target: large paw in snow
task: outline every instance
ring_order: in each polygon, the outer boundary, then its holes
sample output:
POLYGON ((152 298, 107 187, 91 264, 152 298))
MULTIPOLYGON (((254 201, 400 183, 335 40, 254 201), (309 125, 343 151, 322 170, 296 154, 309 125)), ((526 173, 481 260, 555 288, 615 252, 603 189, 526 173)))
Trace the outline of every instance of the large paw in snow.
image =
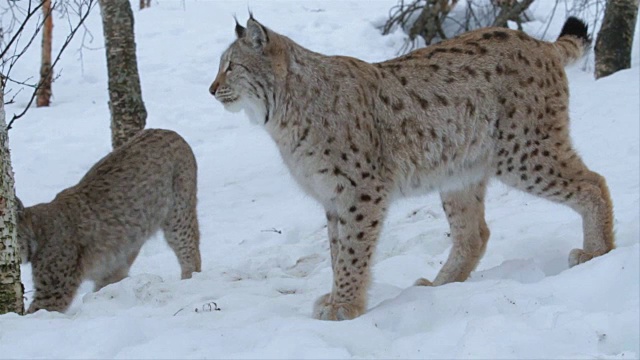
POLYGON ((581 249, 574 249, 570 252, 568 261, 569 263, 569 267, 572 267, 579 264, 586 262, 599 255, 600 254, 592 254, 588 253, 581 249))
POLYGON ((314 305, 313 317, 317 319, 324 320, 340 321, 353 319, 359 316, 365 312, 364 306, 360 306, 350 303, 336 303, 330 301, 330 294, 325 294, 316 301, 314 305))
POLYGON ((414 286, 434 286, 434 284, 430 281, 424 278, 420 278, 414 282, 414 286))

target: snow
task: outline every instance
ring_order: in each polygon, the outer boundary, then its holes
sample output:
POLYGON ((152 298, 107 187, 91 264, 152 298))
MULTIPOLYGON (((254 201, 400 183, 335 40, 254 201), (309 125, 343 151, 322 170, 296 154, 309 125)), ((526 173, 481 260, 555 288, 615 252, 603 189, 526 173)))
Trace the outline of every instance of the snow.
MULTIPOLYGON (((592 60, 568 68, 571 91, 572 139, 587 164, 607 178, 614 204, 617 250, 569 270, 566 256, 582 242, 581 218, 571 210, 493 182, 487 196, 487 221, 492 232, 485 256, 469 281, 432 288, 410 286, 419 277, 433 279, 449 253, 448 227, 437 194, 398 201, 390 212, 376 252, 368 313, 350 322, 323 322, 310 318, 313 301, 330 289, 331 273, 323 210, 296 187, 271 140, 262 127, 251 125, 245 115, 228 113, 207 92, 217 70, 219 56, 233 39, 233 14, 245 20, 248 5, 243 1, 159 1, 134 16, 143 97, 149 115, 146 126, 174 129, 192 145, 199 164, 199 210, 203 272, 181 282, 177 260, 160 235, 147 242, 127 278, 94 294, 90 283, 84 284, 67 314, 42 311, 28 316, 0 315, 0 358, 607 358, 624 359, 640 357, 639 273, 640 139, 638 33, 635 40, 633 68, 596 81, 592 77, 592 60)), ((97 8, 86 23, 95 40, 79 53, 81 38, 75 39, 58 68, 63 74, 54 84, 53 107, 32 109, 9 131, 17 193, 26 205, 49 201, 62 189, 74 185, 97 160, 110 151, 107 81, 100 17, 97 8)), ((371 62, 393 57, 404 42, 401 31, 382 37, 377 28, 396 1, 255 1, 248 4, 260 22, 321 53, 351 55, 371 62)), ((527 27, 534 35, 543 32, 553 2, 544 0, 534 10, 536 20, 527 27)), ((13 75, 35 75, 39 66, 39 48, 33 48, 13 75)), ((546 38, 555 39, 565 17, 561 12, 552 19, 546 38)), ((22 266, 27 299, 33 295, 30 266, 22 266)), ((7 108, 9 118, 25 106, 26 96, 7 108)), ((58 47, 66 27, 61 21, 54 31, 58 47)))

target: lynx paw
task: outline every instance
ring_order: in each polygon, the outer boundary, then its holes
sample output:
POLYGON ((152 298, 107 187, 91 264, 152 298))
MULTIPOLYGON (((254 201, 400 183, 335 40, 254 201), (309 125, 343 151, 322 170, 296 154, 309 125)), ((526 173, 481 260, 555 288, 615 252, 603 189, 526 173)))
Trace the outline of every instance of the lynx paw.
POLYGON ((568 261, 569 263, 569 267, 572 267, 579 264, 586 262, 597 256, 598 255, 588 253, 581 249, 574 249, 570 252, 568 261))
POLYGON ((26 314, 32 314, 36 312, 41 309, 38 306, 34 305, 33 301, 32 303, 28 309, 27 308, 26 314))
POLYGON ((424 278, 419 278, 421 279, 416 280, 414 284, 414 286, 434 286, 432 282, 424 278))
POLYGON ((68 307, 68 305, 64 305, 59 303, 45 303, 36 299, 31 304, 29 308, 27 309, 26 314, 32 314, 40 310, 45 310, 51 312, 55 311, 63 314, 68 307))
POLYGON ((325 294, 316 301, 314 305, 313 317, 322 320, 330 320, 334 321, 349 320, 356 318, 365 312, 364 307, 349 303, 335 303, 329 301, 330 294, 325 294))

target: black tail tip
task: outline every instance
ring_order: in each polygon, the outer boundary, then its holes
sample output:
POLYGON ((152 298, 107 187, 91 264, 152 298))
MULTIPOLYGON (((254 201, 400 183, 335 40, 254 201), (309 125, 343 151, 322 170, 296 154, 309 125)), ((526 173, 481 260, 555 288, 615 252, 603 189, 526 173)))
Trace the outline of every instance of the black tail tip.
POLYGON ((569 35, 577 37, 581 39, 586 43, 590 44, 592 40, 588 33, 588 27, 584 21, 575 17, 571 16, 566 21, 563 27, 559 36, 560 37, 569 35))

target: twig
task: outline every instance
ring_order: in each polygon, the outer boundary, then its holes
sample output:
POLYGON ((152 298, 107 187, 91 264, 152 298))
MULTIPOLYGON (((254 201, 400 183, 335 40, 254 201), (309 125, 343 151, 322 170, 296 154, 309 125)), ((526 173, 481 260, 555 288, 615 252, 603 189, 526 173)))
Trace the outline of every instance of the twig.
MULTIPOLYGON (((71 41, 77 31, 82 25, 90 13, 92 8, 95 4, 95 0, 88 0, 88 7, 86 12, 80 19, 77 25, 73 28, 71 32, 66 38, 54 61, 51 66, 51 69, 54 69, 56 64, 60 59, 62 54, 71 41)), ((34 100, 37 94, 38 89, 43 85, 39 82, 26 106, 22 112, 18 114, 14 114, 12 118, 9 122, 7 126, 7 130, 11 129, 14 122, 26 114, 34 100)))
POLYGON ((409 5, 405 4, 404 0, 399 0, 398 4, 390 9, 389 14, 389 18, 382 28, 382 33, 387 34, 398 25, 408 33, 408 38, 404 43, 400 52, 401 53, 408 50, 412 50, 417 44, 416 40, 419 35, 423 39, 427 45, 431 43, 434 38, 447 39, 446 34, 442 27, 444 20, 449 19, 448 13, 457 5, 458 0, 413 0, 409 5), (416 19, 410 24, 409 23, 417 12, 420 12, 416 19))
POLYGON ((8 81, 15 84, 23 86, 35 88, 37 85, 30 82, 29 81, 34 78, 32 77, 30 77, 23 81, 19 81, 5 76, 5 82, 8 81))
POLYGON ((520 15, 529 7, 534 0, 522 0, 521 2, 515 1, 511 3, 500 6, 500 12, 493 22, 493 26, 497 26, 506 27, 508 20, 512 20, 518 23, 518 26, 521 27, 521 23, 519 19, 520 15))
POLYGON ((261 230, 261 232, 274 232, 280 234, 282 234, 282 231, 274 228, 270 229, 261 230))
POLYGON ((557 0, 556 0, 554 6, 552 10, 551 15, 548 21, 544 31, 542 35, 542 39, 543 38, 545 37, 551 23, 556 12, 558 5, 559 1, 557 0))
POLYGON ((184 310, 184 307, 178 310, 178 311, 173 314, 173 316, 175 316, 183 310, 184 310))
POLYGON ((197 313, 200 312, 204 312, 221 311, 221 307, 220 309, 215 302, 210 302, 202 305, 202 310, 198 310, 198 308, 197 308, 193 310, 197 313))
POLYGON ((5 101, 5 104, 11 104, 15 103, 15 99, 20 93, 25 88, 20 88, 11 98, 9 101, 5 101))
MULTIPOLYGON (((10 74, 14 66, 20 58, 24 55, 35 39, 40 32, 46 20, 50 16, 50 12, 42 21, 39 21, 38 25, 25 46, 23 46, 21 51, 18 53, 16 48, 13 49, 14 53, 9 59, 5 60, 4 57, 0 57, 2 59, 2 63, 3 67, 8 61, 9 65, 9 68, 4 75, 6 78, 10 78, 10 74)), ((19 39, 22 35, 20 33, 19 39)))
MULTIPOLYGON (((1 53, 0 51, 0 59, 4 59, 5 56, 7 51, 11 48, 12 44, 20 37, 29 19, 42 7, 44 3, 40 1, 40 4, 36 6, 33 10, 28 12, 26 17, 19 28, 16 32, 12 37, 5 48, 1 53)), ((29 3, 29 8, 31 5, 31 0, 29 3)))
MULTIPOLYGON (((199 308, 197 307, 192 310, 196 313, 206 312, 221 311, 222 309, 218 307, 217 303, 212 301, 204 304, 199 308)), ((185 306, 174 313, 173 316, 175 316, 186 308, 185 306)))

